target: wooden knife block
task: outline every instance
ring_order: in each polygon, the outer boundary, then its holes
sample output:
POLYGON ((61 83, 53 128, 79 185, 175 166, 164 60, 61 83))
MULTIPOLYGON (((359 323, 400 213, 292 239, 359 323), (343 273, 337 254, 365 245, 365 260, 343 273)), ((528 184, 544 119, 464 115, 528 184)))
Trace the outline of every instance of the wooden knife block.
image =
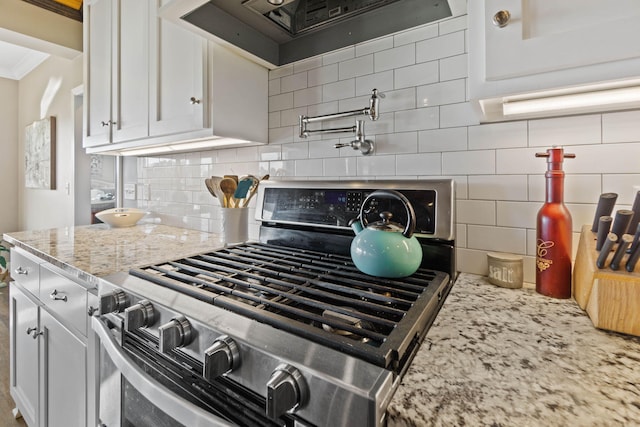
POLYGON ((595 250, 596 242, 596 234, 591 231, 591 225, 584 225, 582 229, 573 272, 572 292, 575 299, 580 307, 587 312, 595 327, 599 328, 633 335, 640 336, 640 261, 633 272, 627 272, 624 267, 627 257, 623 258, 620 269, 616 271, 611 270, 608 266, 614 252, 610 252, 607 263, 607 267, 599 270, 596 266, 596 262, 599 252, 595 250))

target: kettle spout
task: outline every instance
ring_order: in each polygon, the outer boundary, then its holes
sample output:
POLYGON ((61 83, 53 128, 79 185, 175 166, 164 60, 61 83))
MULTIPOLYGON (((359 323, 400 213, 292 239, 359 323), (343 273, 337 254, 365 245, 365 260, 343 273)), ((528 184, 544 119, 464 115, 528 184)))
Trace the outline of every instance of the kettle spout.
POLYGON ((349 223, 350 227, 351 227, 356 235, 360 233, 363 229, 363 227, 359 218, 360 217, 352 219, 349 223))

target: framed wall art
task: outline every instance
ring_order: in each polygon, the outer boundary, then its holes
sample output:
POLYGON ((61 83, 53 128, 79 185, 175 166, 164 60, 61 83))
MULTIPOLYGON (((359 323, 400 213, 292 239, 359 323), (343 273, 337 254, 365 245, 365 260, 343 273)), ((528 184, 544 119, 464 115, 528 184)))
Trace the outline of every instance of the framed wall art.
POLYGON ((54 116, 36 121, 26 127, 25 134, 25 184, 26 188, 42 189, 56 189, 56 121, 54 116))

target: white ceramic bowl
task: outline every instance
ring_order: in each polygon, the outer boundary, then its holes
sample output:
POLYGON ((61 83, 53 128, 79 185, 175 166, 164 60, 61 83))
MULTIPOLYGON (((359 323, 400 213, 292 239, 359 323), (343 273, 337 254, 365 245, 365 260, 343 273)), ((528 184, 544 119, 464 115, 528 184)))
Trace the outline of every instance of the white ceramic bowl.
POLYGON ((123 227, 129 227, 134 225, 143 217, 147 214, 147 212, 134 208, 114 208, 112 209, 108 209, 95 214, 98 219, 112 227, 118 228, 123 227))

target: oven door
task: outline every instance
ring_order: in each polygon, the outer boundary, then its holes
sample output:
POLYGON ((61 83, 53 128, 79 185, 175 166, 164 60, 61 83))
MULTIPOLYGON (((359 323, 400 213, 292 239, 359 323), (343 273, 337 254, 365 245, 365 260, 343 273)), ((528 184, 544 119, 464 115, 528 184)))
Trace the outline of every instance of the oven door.
POLYGON ((171 384, 166 384, 161 375, 151 375, 156 369, 151 365, 143 369, 129 357, 115 338, 114 333, 107 325, 107 320, 101 317, 92 317, 92 327, 100 340, 99 387, 99 426, 110 427, 176 427, 231 426, 232 424, 179 396, 171 390, 171 384))

